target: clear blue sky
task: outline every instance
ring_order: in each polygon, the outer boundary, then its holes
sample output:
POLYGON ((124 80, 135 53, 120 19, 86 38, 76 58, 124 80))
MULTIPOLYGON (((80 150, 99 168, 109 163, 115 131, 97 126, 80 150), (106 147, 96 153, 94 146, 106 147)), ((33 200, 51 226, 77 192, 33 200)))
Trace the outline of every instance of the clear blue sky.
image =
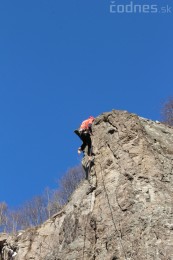
MULTIPOLYGON (((77 149, 80 143, 78 137, 74 135, 73 130, 78 127, 81 121, 90 115, 96 116, 104 112, 114 109, 126 110, 154 120, 160 120, 160 107, 166 98, 173 95, 173 29, 173 13, 110 13, 110 2, 106 0, 89 0, 85 1, 77 0, 0 0, 0 175, 1 179, 0 192, 0 201, 5 201, 11 206, 17 206, 37 194, 41 194, 46 186, 56 188, 56 180, 65 173, 67 169, 78 164, 80 160, 77 154, 77 149)), ((159 4, 159 8, 168 4, 173 6, 172 2, 168 0, 161 1, 153 0, 134 0, 133 3, 144 4, 159 4)), ((116 0, 116 4, 128 4, 131 0, 116 0)))

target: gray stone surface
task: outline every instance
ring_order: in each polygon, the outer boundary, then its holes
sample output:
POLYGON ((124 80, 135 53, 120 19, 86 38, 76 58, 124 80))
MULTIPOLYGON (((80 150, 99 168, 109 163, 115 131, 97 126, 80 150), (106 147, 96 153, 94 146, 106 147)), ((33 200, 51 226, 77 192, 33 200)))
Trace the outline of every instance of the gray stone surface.
MULTIPOLYGON (((31 259, 38 260, 95 260, 113 260, 117 259, 121 260, 125 259, 144 260, 173 260, 173 140, 173 128, 164 125, 160 123, 145 119, 129 113, 125 111, 114 111, 100 115, 96 120, 93 127, 93 135, 92 139, 95 156, 94 163, 90 169, 89 184, 86 179, 73 194, 69 203, 58 213, 39 227, 27 230, 15 237, 6 239, 8 244, 12 246, 14 244, 18 246, 17 254, 14 260, 27 260, 31 259), (90 186, 95 186, 96 189, 87 195, 85 194, 90 186)), ((86 168, 87 158, 83 158, 83 163, 86 168)))

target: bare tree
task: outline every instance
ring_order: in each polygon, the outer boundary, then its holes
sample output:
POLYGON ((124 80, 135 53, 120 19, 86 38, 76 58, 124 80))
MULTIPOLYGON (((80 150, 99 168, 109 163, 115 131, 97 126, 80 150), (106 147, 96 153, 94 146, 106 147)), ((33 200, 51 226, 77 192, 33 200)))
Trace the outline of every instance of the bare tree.
POLYGON ((29 201, 25 203, 21 209, 21 217, 22 221, 21 226, 22 228, 26 228, 39 225, 45 221, 48 217, 47 207, 46 202, 43 196, 39 195, 41 196, 36 196, 29 201))
POLYGON ((6 230, 7 216, 7 210, 8 208, 6 203, 5 202, 1 202, 0 205, 0 231, 4 231, 6 230))
POLYGON ((173 97, 171 97, 167 100, 168 101, 164 103, 161 110, 162 122, 171 126, 173 126, 173 97))
POLYGON ((41 224, 46 220, 56 213, 61 209, 63 205, 67 203, 70 197, 81 181, 84 179, 85 175, 84 171, 81 165, 73 168, 69 169, 59 182, 59 187, 55 190, 51 190, 53 189, 46 188, 43 194, 35 197, 28 201, 21 207, 17 209, 13 210, 7 209, 7 206, 5 202, 0 203, 0 231, 4 230, 15 233, 18 229, 25 229, 33 226, 37 226, 41 224))
POLYGON ((60 204, 63 205, 68 202, 69 199, 72 194, 79 184, 84 178, 85 177, 85 173, 81 165, 73 168, 69 169, 59 182, 59 187, 58 191, 59 199, 60 204))
POLYGON ((15 233, 17 230, 21 229, 25 229, 33 226, 37 226, 39 225, 49 218, 46 201, 43 195, 39 195, 41 196, 36 196, 30 200, 26 202, 23 206, 17 209, 13 210, 8 210, 7 214, 6 229, 9 232, 15 233))
POLYGON ((60 210, 62 206, 60 204, 59 195, 57 190, 53 190, 49 188, 46 188, 43 195, 45 197, 47 206, 47 210, 48 218, 49 218, 60 210))
POLYGON ((21 211, 16 209, 17 210, 9 210, 8 213, 8 217, 6 225, 7 225, 6 228, 6 229, 8 232, 12 232, 13 234, 17 232, 17 230, 21 229, 21 225, 22 221, 21 211))

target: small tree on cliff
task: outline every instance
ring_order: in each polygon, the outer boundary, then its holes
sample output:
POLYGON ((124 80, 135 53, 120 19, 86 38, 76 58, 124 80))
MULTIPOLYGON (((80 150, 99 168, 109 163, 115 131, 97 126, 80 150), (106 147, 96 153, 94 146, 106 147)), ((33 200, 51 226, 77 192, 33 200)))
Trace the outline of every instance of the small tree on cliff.
POLYGON ((162 120, 162 122, 171 126, 173 126, 173 97, 171 97, 163 104, 161 112, 162 120))

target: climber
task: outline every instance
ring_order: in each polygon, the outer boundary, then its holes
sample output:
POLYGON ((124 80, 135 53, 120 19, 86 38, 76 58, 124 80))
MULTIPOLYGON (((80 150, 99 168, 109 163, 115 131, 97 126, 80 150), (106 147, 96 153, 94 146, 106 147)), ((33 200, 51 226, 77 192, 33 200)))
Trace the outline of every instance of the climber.
POLYGON ((91 136, 92 134, 92 124, 94 120, 94 118, 95 117, 91 116, 89 118, 83 121, 79 129, 75 130, 74 133, 76 133, 83 142, 81 146, 78 149, 78 154, 79 154, 85 150, 86 146, 88 146, 88 150, 87 152, 88 156, 92 156, 93 155, 92 148, 91 136))
POLYGON ((10 256, 10 259, 14 259, 14 258, 17 254, 14 250, 13 251, 7 243, 4 243, 4 245, 2 249, 2 259, 9 259, 10 256))

